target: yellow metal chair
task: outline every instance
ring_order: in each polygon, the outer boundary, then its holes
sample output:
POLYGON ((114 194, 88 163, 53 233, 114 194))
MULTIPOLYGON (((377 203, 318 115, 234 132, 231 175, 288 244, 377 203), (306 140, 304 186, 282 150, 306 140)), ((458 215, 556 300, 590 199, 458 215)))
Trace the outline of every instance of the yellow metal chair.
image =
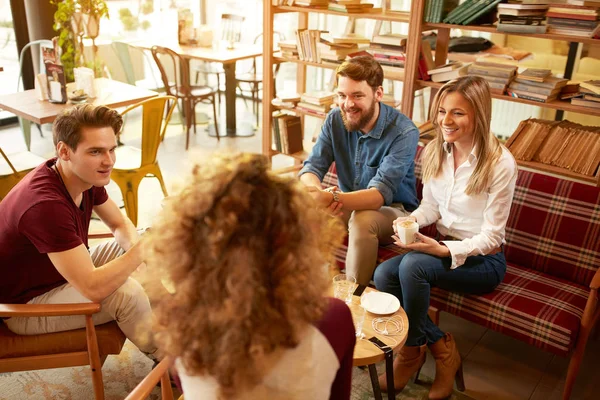
MULTIPOLYGON (((126 400, 143 400, 148 398, 159 382, 161 383, 161 398, 164 400, 172 400, 174 399, 169 376, 169 369, 173 364, 173 359, 166 357, 143 379, 125 399, 126 400)), ((182 395, 179 400, 182 400, 182 395)))
POLYGON ((45 159, 30 152, 23 152, 10 155, 10 160, 0 147, 0 201, 4 198, 13 187, 30 171, 45 161, 45 159))
POLYGON ((116 149, 116 162, 110 178, 120 187, 124 201, 126 212, 133 224, 137 226, 138 208, 138 188, 141 180, 147 176, 154 176, 159 180, 164 197, 168 195, 157 159, 157 152, 160 143, 163 139, 177 99, 172 96, 162 96, 149 99, 136 104, 123 111, 123 115, 142 106, 142 134, 141 149, 129 146, 121 146, 116 149))

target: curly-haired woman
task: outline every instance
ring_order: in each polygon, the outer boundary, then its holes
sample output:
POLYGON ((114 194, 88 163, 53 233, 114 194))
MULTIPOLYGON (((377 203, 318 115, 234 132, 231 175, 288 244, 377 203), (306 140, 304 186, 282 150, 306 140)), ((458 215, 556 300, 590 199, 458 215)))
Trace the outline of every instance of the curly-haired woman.
MULTIPOLYGON (((436 360, 436 374, 429 396, 430 400, 447 398, 452 392, 454 378, 461 369, 461 360, 452 334, 443 332, 428 318, 428 311, 431 286, 464 293, 484 294, 491 291, 503 280, 506 270, 506 262, 503 252, 504 235, 517 177, 517 167, 514 158, 490 131, 491 111, 491 97, 488 84, 482 77, 466 76, 446 83, 437 93, 431 107, 432 122, 436 130, 436 136, 423 151, 423 198, 421 204, 410 216, 397 219, 395 225, 407 219, 414 221, 421 227, 436 223, 437 230, 442 236, 439 242, 417 232, 418 242, 406 245, 396 240, 397 245, 413 251, 386 261, 376 269, 374 279, 378 289, 395 295, 401 302, 409 317, 409 330, 406 343, 393 364, 395 388, 403 388, 414 373, 424 364, 427 346, 436 360)), ((380 377, 381 385, 385 387, 385 379, 380 377)))
POLYGON ((171 295, 156 299, 157 344, 162 351, 176 358, 176 365, 186 398, 198 399, 348 399, 355 337, 350 311, 344 303, 324 297, 329 283, 326 265, 343 234, 341 224, 314 208, 311 198, 296 180, 272 175, 266 156, 245 154, 218 154, 193 168, 191 176, 178 195, 168 202, 148 237, 148 267, 154 277, 169 280, 171 295))

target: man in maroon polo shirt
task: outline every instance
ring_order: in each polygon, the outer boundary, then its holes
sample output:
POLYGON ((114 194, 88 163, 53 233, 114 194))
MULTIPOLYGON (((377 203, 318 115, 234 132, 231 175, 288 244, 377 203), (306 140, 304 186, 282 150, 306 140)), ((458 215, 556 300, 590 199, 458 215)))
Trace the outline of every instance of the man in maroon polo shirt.
MULTIPOLYGON (((145 353, 153 354, 156 349, 149 337, 151 329, 151 309, 147 296, 139 283, 129 277, 143 262, 136 229, 108 196, 104 187, 110 180, 111 171, 115 161, 116 136, 122 125, 122 118, 118 112, 107 107, 86 104, 67 111, 57 118, 53 126, 53 136, 57 157, 47 161, 30 172, 0 203, 0 303, 33 304, 51 304, 91 302, 101 303, 103 309, 92 317, 96 325, 116 320, 124 334, 145 353), (115 240, 88 251, 88 230, 93 210, 114 234, 115 240)), ((77 329, 84 327, 85 321, 81 316, 61 316, 57 317, 13 317, 4 321, 10 330, 18 334, 28 335, 77 329)))

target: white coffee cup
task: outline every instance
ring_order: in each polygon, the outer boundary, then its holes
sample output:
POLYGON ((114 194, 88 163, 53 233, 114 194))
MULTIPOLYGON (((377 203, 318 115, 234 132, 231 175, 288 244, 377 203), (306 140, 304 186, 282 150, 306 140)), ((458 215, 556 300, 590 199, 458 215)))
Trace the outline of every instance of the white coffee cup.
POLYGON ((399 238, 401 243, 405 244, 405 245, 413 243, 415 240, 415 235, 419 229, 419 225, 415 222, 411 220, 405 220, 396 224, 396 229, 398 238, 399 238))

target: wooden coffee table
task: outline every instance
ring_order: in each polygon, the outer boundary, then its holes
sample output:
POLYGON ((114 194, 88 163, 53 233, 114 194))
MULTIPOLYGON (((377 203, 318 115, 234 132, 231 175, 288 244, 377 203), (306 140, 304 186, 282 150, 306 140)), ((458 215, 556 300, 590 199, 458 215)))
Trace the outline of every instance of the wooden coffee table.
MULTIPOLYGON (((402 347, 407 339, 408 327, 408 319, 406 314, 402 307, 394 313, 387 315, 376 315, 366 311, 362 331, 364 335, 363 339, 358 338, 354 349, 353 362, 353 366, 368 366, 370 377, 372 383, 375 399, 381 400, 382 396, 375 364, 382 361, 386 360, 386 369, 388 393, 388 399, 395 399, 395 393, 393 377, 393 354, 397 353, 402 347), (372 321, 380 317, 388 318, 393 316, 395 320, 400 320, 403 329, 397 334, 387 336, 377 333, 372 326, 372 321), (388 346, 381 348, 368 339, 375 337, 388 346)), ((360 297, 353 296, 352 304, 348 305, 353 315, 360 306, 360 297)), ((367 287, 362 294, 378 290, 367 287)))

